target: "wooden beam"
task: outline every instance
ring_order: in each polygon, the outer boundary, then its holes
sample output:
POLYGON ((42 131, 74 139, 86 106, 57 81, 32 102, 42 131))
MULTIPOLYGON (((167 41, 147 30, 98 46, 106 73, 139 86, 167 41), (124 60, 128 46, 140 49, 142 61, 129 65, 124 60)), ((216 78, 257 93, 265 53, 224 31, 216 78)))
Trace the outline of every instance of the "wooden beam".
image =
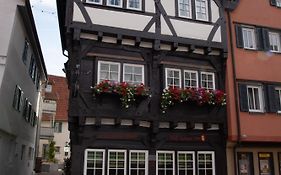
POLYGON ((188 51, 189 53, 193 53, 195 49, 195 45, 189 45, 188 48, 189 50, 188 51))

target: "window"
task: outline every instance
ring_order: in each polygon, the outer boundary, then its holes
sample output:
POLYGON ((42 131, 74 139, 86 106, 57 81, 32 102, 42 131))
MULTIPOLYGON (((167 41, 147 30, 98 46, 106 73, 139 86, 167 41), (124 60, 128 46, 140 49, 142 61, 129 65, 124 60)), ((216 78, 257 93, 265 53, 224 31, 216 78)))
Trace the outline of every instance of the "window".
POLYGON ((156 168, 156 175, 175 175, 174 168, 174 152, 172 151, 157 151, 157 155, 156 168))
POLYGON ((269 32, 269 37, 270 51, 275 52, 279 52, 281 51, 280 48, 280 37, 279 33, 269 32))
POLYGON ((188 152, 180 151, 182 152, 178 152, 178 160, 177 158, 178 162, 177 162, 178 164, 178 175, 195 175, 195 169, 194 152, 188 152))
POLYGON ((21 160, 25 159, 24 158, 26 146, 24 145, 22 145, 21 150, 21 160))
POLYGON ((120 63, 111 62, 99 61, 98 64, 98 83, 104 80, 109 80, 113 82, 120 82, 120 63))
POLYGON ((33 55, 32 56, 30 62, 29 72, 31 79, 32 77, 33 83, 35 81, 36 75, 36 68, 37 70, 36 66, 35 59, 33 55))
POLYGON ((135 151, 130 151, 130 155, 129 170, 129 175, 148 175, 148 151, 137 151, 133 150, 135 151))
POLYGON ((54 132, 59 133, 63 132, 62 131, 62 122, 55 122, 54 125, 54 132))
POLYGON ((279 171, 279 174, 281 174, 281 153, 279 151, 278 156, 279 171))
POLYGON ((122 7, 122 2, 123 4, 122 0, 107 0, 107 5, 117 7, 122 7))
POLYGON ((142 65, 125 64, 124 64, 123 67, 123 81, 128 83, 137 85, 138 84, 144 83, 144 66, 142 65))
POLYGON ((208 21, 208 0, 195 0, 195 4, 196 18, 198 20, 208 21))
POLYGON ((239 152, 237 153, 238 161, 238 175, 254 175, 253 164, 253 157, 252 153, 246 152, 239 152))
POLYGON ((52 91, 52 85, 51 84, 47 84, 46 89, 45 87, 45 92, 51 93, 52 91))
POLYGON ((127 8, 130 9, 141 10, 141 9, 142 3, 141 5, 142 1, 143 0, 128 0, 127 3, 127 8))
POLYGON ((21 111, 24 99, 24 94, 20 87, 17 85, 15 89, 13 102, 13 106, 15 110, 20 111, 21 111))
POLYGON ((100 4, 102 4, 102 0, 86 0, 87 3, 100 4))
POLYGON ((281 88, 276 88, 277 100, 277 107, 278 113, 281 113, 281 88))
POLYGON ((94 149, 87 149, 85 150, 84 167, 84 175, 103 175, 105 174, 104 169, 105 165, 104 164, 104 160, 105 152, 104 150, 94 149))
POLYGON ((25 40, 23 52, 22 56, 22 60, 24 64, 26 64, 28 51, 29 46, 29 42, 26 40, 25 40))
POLYGON ((178 7, 179 12, 178 12, 180 17, 192 18, 192 9, 191 0, 178 0, 178 5, 179 9, 178 7))
POLYGON ((258 153, 259 165, 259 175, 270 175, 274 174, 274 172, 273 157, 272 153, 268 153, 270 152, 266 153, 258 153))
POLYGON ((209 90, 214 90, 215 88, 215 78, 214 73, 206 72, 201 72, 201 87, 206 89, 209 90))
POLYGON ((276 0, 276 5, 277 7, 281 7, 281 0, 276 0))
POLYGON ((126 150, 109 150, 108 153, 108 175, 126 175, 126 150))
POLYGON ((33 156, 34 150, 31 146, 30 148, 29 146, 28 155, 29 160, 32 160, 33 156))
POLYGON ((214 152, 203 152, 199 151, 197 154, 198 160, 197 159, 198 163, 198 175, 215 175, 214 157, 214 152))
POLYGON ((198 75, 197 71, 184 70, 184 88, 198 88, 198 75))
POLYGON ((249 111, 252 112, 263 112, 263 103, 262 94, 262 90, 261 86, 247 86, 247 93, 248 101, 249 111))
POLYGON ((242 28, 242 32, 243 38, 244 48, 251 49, 256 49, 256 45, 255 30, 252 28, 242 28))
POLYGON ((166 78, 166 85, 167 89, 169 87, 174 87, 181 88, 181 70, 177 69, 166 68, 165 70, 166 78))
POLYGON ((40 81, 41 77, 39 71, 37 72, 36 83, 36 87, 38 91, 40 86, 40 81))
POLYGON ((55 146, 55 153, 59 154, 60 152, 60 146, 55 146))

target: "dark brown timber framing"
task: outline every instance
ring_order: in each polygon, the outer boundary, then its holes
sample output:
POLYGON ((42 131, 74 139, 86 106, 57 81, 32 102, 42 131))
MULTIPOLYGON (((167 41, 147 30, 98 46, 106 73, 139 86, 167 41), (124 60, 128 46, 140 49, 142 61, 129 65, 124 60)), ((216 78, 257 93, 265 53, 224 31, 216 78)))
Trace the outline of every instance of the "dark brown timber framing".
MULTIPOLYGON (((85 149, 102 149, 106 152, 111 149, 132 150, 147 150, 149 154, 149 165, 148 169, 149 175, 156 175, 156 152, 160 150, 174 151, 176 155, 178 151, 204 151, 214 152, 215 158, 215 175, 227 175, 226 164, 226 138, 227 134, 226 115, 226 110, 224 106, 201 106, 191 103, 180 103, 170 108, 163 114, 160 108, 161 95, 165 86, 165 68, 174 68, 182 70, 196 70, 199 76, 201 72, 214 72, 216 89, 225 90, 225 69, 227 50, 225 19, 223 15, 224 7, 222 1, 215 0, 219 7, 221 17, 215 23, 211 23, 211 18, 206 22, 198 21, 198 23, 213 25, 207 41, 196 39, 178 37, 170 19, 176 18, 181 21, 180 18, 168 16, 163 7, 160 0, 155 0, 155 13, 147 13, 143 10, 135 12, 129 9, 128 13, 147 15, 152 17, 142 32, 93 24, 85 8, 91 7, 121 11, 127 11, 122 8, 116 8, 99 5, 88 4, 84 1, 72 0, 57 0, 59 20, 63 51, 67 50, 69 59, 65 65, 66 74, 70 90, 69 107, 69 125, 71 144, 71 174, 84 174, 84 158, 85 149), (112 94, 101 94, 94 97, 90 87, 97 83, 98 61, 109 61, 113 62, 143 65, 145 85, 149 87, 151 96, 138 98, 135 105, 127 109, 121 107, 119 96, 112 94), (74 1, 81 11, 86 23, 71 22, 74 1), (173 36, 161 35, 161 14, 167 25, 173 36), (212 42, 214 35, 220 26, 222 33, 222 42, 212 42), (104 37, 111 37, 116 39, 116 43, 103 43, 104 37), (81 38, 81 33, 96 36, 96 40, 81 38), (131 45, 122 45, 123 39, 129 39, 135 42, 131 45), (152 48, 145 48, 140 46, 142 42, 152 43, 152 48), (172 46, 170 50, 161 50, 161 44, 172 46), (155 23, 155 35, 148 32, 155 23), (178 51, 178 47, 187 47, 188 51, 178 51), (218 55, 211 55, 212 51, 218 51, 218 55), (196 53, 196 50, 202 50, 202 54, 196 53), (185 127, 180 128, 181 124, 185 127)), ((105 160, 105 171, 104 175, 108 175, 107 170, 107 154, 105 160)), ((174 164, 176 175, 177 175, 177 164, 174 164)))

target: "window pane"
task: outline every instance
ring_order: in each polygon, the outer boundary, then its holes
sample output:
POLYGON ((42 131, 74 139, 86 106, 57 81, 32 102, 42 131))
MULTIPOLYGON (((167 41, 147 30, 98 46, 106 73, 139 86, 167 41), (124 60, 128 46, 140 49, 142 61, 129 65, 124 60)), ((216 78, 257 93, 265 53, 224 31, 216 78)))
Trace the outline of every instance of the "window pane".
POLYGON ((87 175, 94 175, 94 170, 92 169, 87 169, 87 175))
POLYGON ((125 66, 125 73, 133 73, 133 67, 131 66, 125 66))
POLYGON ((114 72, 118 72, 119 71, 118 68, 120 66, 116 65, 110 65, 110 71, 114 72))
POLYGON ((259 93, 257 88, 254 89, 255 102, 255 106, 256 104, 255 109, 260 110, 261 109, 260 104, 259 97, 259 93))
POLYGON ((101 63, 100 66, 100 70, 103 71, 109 71, 109 64, 107 64, 101 63))

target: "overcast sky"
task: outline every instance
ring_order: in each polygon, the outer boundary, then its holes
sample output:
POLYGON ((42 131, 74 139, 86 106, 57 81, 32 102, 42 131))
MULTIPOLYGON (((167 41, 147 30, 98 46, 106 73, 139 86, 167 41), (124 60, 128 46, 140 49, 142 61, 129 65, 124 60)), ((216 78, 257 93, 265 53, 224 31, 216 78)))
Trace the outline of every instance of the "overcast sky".
POLYGON ((65 76, 64 72, 61 70, 64 68, 64 64, 67 60, 67 58, 66 57, 62 55, 61 43, 60 38, 59 28, 57 16, 56 5, 56 0, 31 0, 32 9, 40 42, 45 62, 47 69, 48 74, 54 75, 65 76))

